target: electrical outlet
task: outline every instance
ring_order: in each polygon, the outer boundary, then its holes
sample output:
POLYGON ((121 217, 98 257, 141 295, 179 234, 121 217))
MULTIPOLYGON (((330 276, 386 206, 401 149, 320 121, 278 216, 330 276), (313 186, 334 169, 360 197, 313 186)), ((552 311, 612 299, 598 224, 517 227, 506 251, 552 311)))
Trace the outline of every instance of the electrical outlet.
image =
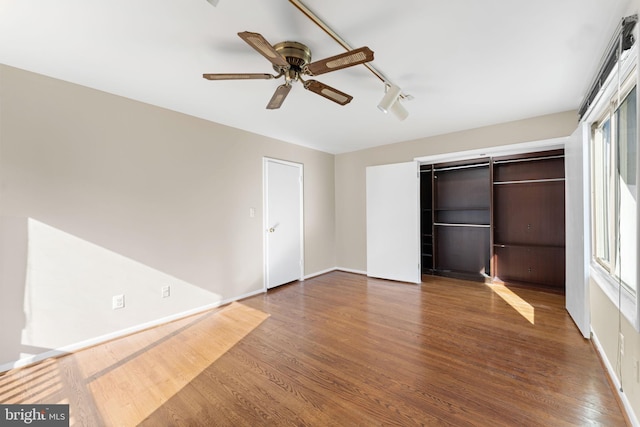
POLYGON ((166 298, 170 296, 170 286, 168 285, 161 287, 161 294, 162 298, 166 298))
POLYGON ((122 295, 117 295, 113 296, 112 301, 112 309, 117 310, 115 309, 120 309, 124 308, 125 303, 124 302, 124 295, 120 294, 122 295))

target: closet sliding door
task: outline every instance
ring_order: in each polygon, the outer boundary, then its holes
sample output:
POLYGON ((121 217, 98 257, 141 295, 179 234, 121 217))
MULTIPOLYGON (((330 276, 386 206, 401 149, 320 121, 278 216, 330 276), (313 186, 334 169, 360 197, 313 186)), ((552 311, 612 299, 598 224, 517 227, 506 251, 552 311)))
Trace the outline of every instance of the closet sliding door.
POLYGON ((420 193, 419 166, 417 162, 366 167, 366 216, 367 238, 367 276, 406 282, 421 283, 420 246, 420 193))
POLYGON ((583 131, 588 137, 588 126, 583 130, 582 122, 571 136, 565 146, 566 202, 566 308, 584 337, 590 338, 589 283, 590 239, 590 221, 589 188, 584 184, 589 182, 589 172, 588 139, 583 138, 583 131))

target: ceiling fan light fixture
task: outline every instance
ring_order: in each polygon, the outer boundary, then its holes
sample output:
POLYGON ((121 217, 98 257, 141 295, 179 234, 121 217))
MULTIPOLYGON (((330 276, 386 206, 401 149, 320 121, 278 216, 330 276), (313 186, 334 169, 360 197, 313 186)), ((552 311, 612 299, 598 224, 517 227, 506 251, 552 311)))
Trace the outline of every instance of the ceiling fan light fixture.
POLYGON ((385 87, 386 92, 384 96, 378 105, 378 107, 383 113, 388 113, 392 106, 397 102, 401 92, 401 89, 397 86, 393 84, 386 84, 385 87))

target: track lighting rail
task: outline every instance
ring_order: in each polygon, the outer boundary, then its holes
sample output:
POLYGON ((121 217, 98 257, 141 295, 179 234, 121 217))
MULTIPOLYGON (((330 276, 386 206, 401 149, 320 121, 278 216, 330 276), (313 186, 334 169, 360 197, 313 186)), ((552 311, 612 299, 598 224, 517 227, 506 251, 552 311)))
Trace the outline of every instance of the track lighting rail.
MULTIPOLYGON (((305 5, 299 0, 289 0, 291 4, 295 6, 299 10, 346 50, 351 52, 353 49, 350 45, 305 5)), ((394 86, 392 82, 379 70, 370 63, 365 63, 364 66, 368 68, 371 72, 387 86, 394 86)), ((409 100, 412 99, 411 95, 405 94, 401 92, 399 95, 400 98, 409 100)))

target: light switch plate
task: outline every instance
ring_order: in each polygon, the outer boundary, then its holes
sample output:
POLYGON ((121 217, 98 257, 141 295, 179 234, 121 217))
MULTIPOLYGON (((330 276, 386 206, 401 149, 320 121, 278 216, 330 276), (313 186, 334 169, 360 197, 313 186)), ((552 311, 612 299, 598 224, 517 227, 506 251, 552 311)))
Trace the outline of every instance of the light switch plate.
POLYGON ((124 308, 124 295, 120 294, 121 295, 117 295, 113 296, 112 301, 112 309, 117 310, 115 309, 120 309, 124 308))

